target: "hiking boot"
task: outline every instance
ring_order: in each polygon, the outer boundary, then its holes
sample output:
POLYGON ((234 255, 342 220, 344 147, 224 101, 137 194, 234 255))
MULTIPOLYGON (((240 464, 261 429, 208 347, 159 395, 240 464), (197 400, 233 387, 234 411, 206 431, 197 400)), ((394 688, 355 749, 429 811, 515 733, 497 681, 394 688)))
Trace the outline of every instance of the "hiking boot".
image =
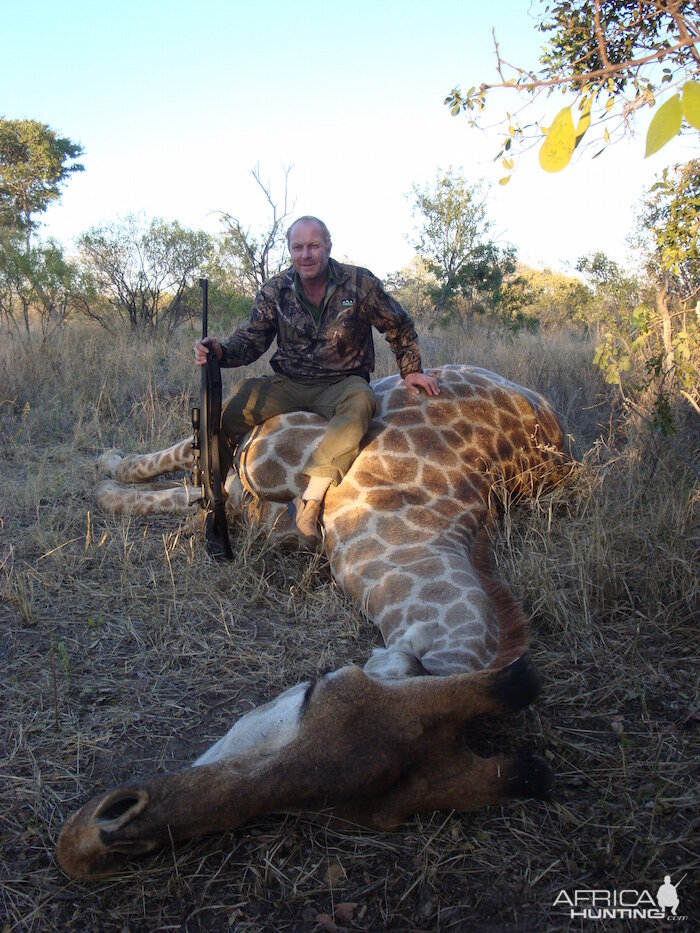
POLYGON ((321 502, 314 500, 303 500, 301 496, 298 496, 289 503, 287 507, 292 523, 303 546, 315 550, 322 541, 322 537, 319 524, 319 517, 321 509, 321 502))

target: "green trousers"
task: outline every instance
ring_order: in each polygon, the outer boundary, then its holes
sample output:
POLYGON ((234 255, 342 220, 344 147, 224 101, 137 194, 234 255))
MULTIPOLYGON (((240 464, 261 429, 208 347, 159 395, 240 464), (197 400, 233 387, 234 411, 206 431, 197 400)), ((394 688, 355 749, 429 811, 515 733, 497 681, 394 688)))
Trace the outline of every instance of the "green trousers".
MULTIPOLYGON (((327 420, 328 424, 320 443, 312 453, 303 471, 306 475, 327 477, 335 484, 340 482, 359 452, 359 445, 367 430, 376 408, 376 399, 368 383, 361 377, 355 376, 318 380, 296 380, 275 374, 275 376, 244 379, 235 385, 232 396, 227 400, 222 417, 222 428, 232 447, 240 436, 248 432, 252 427, 277 415, 297 411, 314 412, 327 420)), ((231 464, 231 450, 222 450, 222 472, 225 477, 231 464)))

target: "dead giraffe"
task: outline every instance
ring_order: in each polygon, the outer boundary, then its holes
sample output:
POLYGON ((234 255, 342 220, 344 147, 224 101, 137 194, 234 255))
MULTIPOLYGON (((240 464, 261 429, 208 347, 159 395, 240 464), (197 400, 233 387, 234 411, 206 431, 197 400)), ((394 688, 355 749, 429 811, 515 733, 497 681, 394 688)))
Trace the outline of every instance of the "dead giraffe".
MULTIPOLYGON (((547 796, 552 773, 544 760, 529 753, 480 759, 463 746, 462 727, 478 714, 507 712, 530 704, 540 683, 527 654, 527 622, 519 607, 491 573, 485 528, 494 484, 499 481, 512 494, 523 495, 567 472, 562 433, 552 409, 542 397, 481 368, 452 366, 439 369, 440 397, 413 397, 394 376, 374 384, 379 407, 361 452, 342 483, 327 493, 323 515, 324 543, 334 577, 348 595, 381 629, 386 648, 376 649, 363 668, 345 667, 314 684, 302 683, 238 720, 227 734, 184 771, 133 782, 94 799, 70 818, 58 838, 59 865, 72 877, 87 879, 112 874, 134 856, 155 850, 163 844, 237 826, 256 815, 281 810, 333 810, 335 817, 384 830, 420 810, 442 808, 468 810, 516 796, 547 796)), ((323 433, 323 420, 305 412, 270 420, 246 436, 237 454, 237 473, 228 477, 229 507, 245 520, 284 532, 285 505, 306 483, 301 470, 308 450, 323 433)), ((186 510, 188 497, 183 485, 166 489, 126 488, 123 483, 143 482, 162 472, 188 468, 192 455, 187 440, 159 454, 127 457, 106 454, 102 465, 117 478, 100 485, 97 500, 104 510, 144 512, 186 510)))

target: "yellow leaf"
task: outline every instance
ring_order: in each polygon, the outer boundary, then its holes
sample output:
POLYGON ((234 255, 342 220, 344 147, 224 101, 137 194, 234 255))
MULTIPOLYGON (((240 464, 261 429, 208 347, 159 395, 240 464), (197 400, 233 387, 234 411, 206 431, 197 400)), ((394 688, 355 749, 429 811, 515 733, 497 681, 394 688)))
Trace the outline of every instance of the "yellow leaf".
POLYGON ((693 81, 689 81, 682 87, 682 106, 683 114, 688 123, 700 131, 700 82, 693 81))
POLYGON ((507 184, 510 180, 512 176, 513 175, 509 175, 502 177, 499 181, 499 185, 503 186, 507 184))
POLYGON ((609 131, 606 127, 604 134, 604 139, 607 144, 610 140, 610 136, 609 131))
POLYGON ((581 116, 576 128, 577 146, 590 124, 590 113, 592 105, 592 97, 588 96, 584 96, 579 103, 579 109, 581 112, 581 116))
POLYGON ((610 112, 612 109, 614 105, 614 97, 610 96, 606 102, 605 107, 606 112, 610 112))
POLYGON ((680 94, 676 94, 659 107, 651 122, 647 133, 645 158, 655 153, 680 131, 683 115, 680 94))
POLYGON ((565 107, 558 113, 551 125, 539 152, 539 160, 542 168, 550 172, 558 172, 567 166, 574 151, 576 138, 571 111, 571 107, 565 107))

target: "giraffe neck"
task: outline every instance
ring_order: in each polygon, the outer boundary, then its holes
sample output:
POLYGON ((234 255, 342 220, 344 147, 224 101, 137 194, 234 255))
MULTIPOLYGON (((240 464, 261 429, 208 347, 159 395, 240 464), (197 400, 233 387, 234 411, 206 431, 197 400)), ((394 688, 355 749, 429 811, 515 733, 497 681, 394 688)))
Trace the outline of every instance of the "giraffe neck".
POLYGON ((496 599, 481 559, 475 567, 471 559, 474 540, 489 517, 489 496, 494 480, 501 479, 515 491, 533 477, 561 442, 557 421, 542 398, 482 370, 453 369, 441 373, 442 396, 437 400, 411 397, 395 379, 378 384, 379 411, 365 449, 341 484, 329 492, 324 511, 324 526, 333 575, 346 593, 380 628, 387 648, 375 651, 365 669, 379 677, 404 676, 415 671, 417 661, 422 673, 445 675, 483 669, 504 658, 503 635, 516 629, 519 650, 526 650, 526 629, 523 615, 496 599))

